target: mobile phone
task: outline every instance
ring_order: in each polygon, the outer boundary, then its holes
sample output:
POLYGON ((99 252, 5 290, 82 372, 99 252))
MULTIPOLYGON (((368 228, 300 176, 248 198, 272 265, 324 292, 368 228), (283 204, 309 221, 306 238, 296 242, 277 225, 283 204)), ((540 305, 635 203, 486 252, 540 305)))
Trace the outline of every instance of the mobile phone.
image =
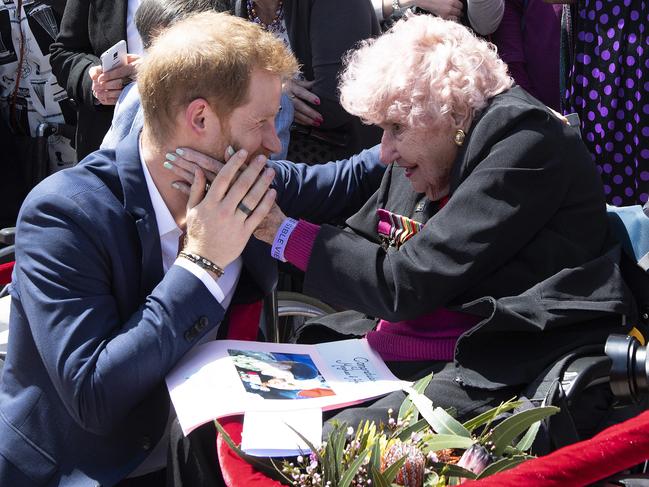
POLYGON ((100 57, 102 69, 104 73, 108 72, 112 70, 127 64, 127 45, 125 40, 121 40, 104 52, 100 57))

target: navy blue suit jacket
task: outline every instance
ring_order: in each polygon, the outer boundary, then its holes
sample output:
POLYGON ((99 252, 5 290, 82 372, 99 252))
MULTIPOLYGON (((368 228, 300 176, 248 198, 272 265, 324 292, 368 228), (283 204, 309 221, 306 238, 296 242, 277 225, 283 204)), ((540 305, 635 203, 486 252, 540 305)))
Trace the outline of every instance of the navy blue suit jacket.
MULTIPOLYGON (((202 336, 221 322, 225 312, 197 277, 176 265, 163 275, 159 234, 138 154, 138 133, 132 133, 114 150, 93 153, 77 166, 54 174, 36 187, 26 199, 19 216, 16 241, 17 261, 11 291, 10 343, 0 391, 0 486, 60 486, 113 485, 134 470, 145 458, 162 435, 171 404, 163 381, 166 374, 202 336)), ((318 218, 356 209, 378 186, 383 171, 374 149, 351 160, 312 168, 288 163, 276 163, 278 196, 289 214, 318 218)), ((267 245, 252 238, 243 253, 244 266, 261 292, 268 292, 275 283, 276 269, 267 245)), ((243 275, 236 293, 246 284, 243 275)))

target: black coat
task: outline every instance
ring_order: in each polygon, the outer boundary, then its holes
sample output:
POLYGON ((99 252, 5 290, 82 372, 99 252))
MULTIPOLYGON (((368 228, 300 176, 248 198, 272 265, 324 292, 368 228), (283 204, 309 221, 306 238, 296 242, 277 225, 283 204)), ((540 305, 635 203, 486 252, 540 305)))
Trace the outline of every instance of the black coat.
POLYGON ((305 292, 340 306, 392 321, 414 319, 445 305, 485 318, 460 338, 454 352, 460 380, 470 385, 491 388, 528 383, 559 356, 585 343, 601 343, 613 331, 624 332, 622 314, 633 314, 629 292, 621 278, 618 266, 619 249, 609 235, 602 185, 594 164, 577 133, 552 116, 545 107, 517 86, 494 99, 475 120, 454 163, 450 200, 441 210, 421 194, 415 194, 402 169, 393 165, 386 172, 380 189, 357 214, 348 220, 346 231, 324 224, 314 244, 305 278, 305 292), (377 207, 426 223, 422 230, 398 249, 382 247, 377 232, 377 207))
POLYGON ((122 39, 126 39, 127 0, 68 0, 65 9, 57 41, 52 44, 50 60, 53 72, 59 83, 76 103, 78 111, 78 120, 76 138, 76 147, 79 161, 92 151, 97 150, 110 126, 114 110, 112 106, 95 105, 92 93, 92 82, 88 74, 89 68, 100 64, 99 56, 106 50, 122 39))

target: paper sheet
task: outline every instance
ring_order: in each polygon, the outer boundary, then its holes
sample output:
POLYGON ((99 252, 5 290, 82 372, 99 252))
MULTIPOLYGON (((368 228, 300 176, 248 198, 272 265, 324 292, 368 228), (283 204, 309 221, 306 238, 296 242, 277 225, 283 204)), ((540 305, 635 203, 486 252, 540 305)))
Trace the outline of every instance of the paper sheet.
POLYGON ((317 448, 321 446, 322 428, 322 411, 318 409, 305 409, 286 411, 247 411, 244 416, 241 449, 249 455, 264 457, 281 457, 303 455, 310 453, 310 449, 305 441, 294 432, 291 427, 298 431, 305 437, 317 448))

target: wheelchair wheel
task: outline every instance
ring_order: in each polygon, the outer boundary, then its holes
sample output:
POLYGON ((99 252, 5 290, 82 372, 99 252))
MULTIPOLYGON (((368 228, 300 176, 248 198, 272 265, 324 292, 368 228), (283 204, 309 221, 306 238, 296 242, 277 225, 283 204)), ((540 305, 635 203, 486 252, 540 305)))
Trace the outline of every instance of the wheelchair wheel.
POLYGON ((316 317, 337 312, 332 307, 315 298, 300 293, 290 292, 285 292, 281 291, 277 293, 278 301, 278 317, 298 316, 308 318, 316 317))
POLYGON ((299 293, 293 292, 279 291, 277 294, 277 315, 279 323, 280 336, 279 342, 291 342, 294 332, 308 319, 337 312, 334 308, 315 298, 299 293))

